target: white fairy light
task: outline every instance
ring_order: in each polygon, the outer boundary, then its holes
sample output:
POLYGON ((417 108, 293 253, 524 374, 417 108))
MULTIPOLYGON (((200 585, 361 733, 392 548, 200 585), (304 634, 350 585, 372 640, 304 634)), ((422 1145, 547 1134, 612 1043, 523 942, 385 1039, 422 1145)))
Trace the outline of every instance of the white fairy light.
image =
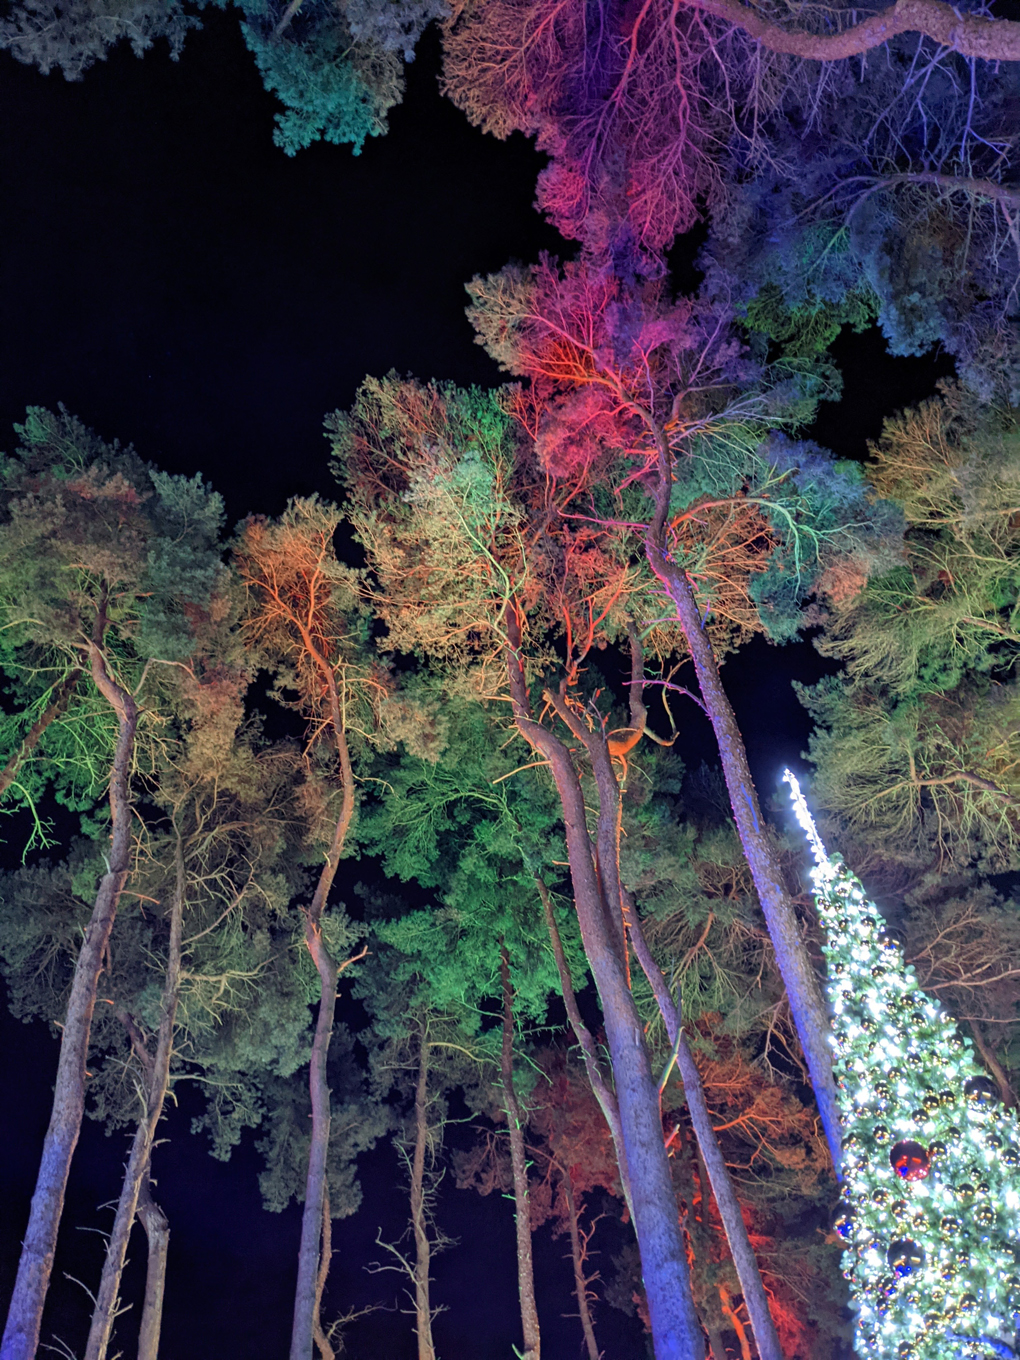
POLYGON ((795 816, 807 837, 816 864, 811 872, 819 915, 826 932, 827 988, 833 1027, 831 1038, 845 1130, 843 1198, 833 1225, 846 1242, 843 1262, 856 1315, 855 1342, 858 1356, 882 1360, 1020 1360, 1017 1329, 1020 1313, 1020 1131, 1014 1112, 1000 1108, 994 1087, 939 1002, 918 989, 914 970, 904 963, 900 944, 851 872, 827 853, 795 775, 786 771, 795 816))

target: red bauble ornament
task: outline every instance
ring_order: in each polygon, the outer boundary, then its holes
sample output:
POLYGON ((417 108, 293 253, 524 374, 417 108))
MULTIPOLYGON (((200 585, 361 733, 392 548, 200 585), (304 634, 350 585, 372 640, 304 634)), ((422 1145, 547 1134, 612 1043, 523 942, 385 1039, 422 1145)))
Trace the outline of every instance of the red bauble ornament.
POLYGON ((915 1181, 926 1178, 930 1171, 930 1159, 928 1151, 920 1144, 914 1141, 907 1140, 896 1143, 890 1152, 890 1162, 897 1175, 907 1181, 915 1181))

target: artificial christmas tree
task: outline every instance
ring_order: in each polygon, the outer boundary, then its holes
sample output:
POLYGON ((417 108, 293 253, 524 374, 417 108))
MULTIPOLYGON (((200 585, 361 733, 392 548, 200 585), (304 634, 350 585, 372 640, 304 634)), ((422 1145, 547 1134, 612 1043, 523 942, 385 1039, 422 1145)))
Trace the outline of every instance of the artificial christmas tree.
POLYGON ((832 1219, 835 1231, 845 1240, 844 1263, 856 1317, 855 1349, 862 1360, 1018 1360, 1017 1326, 1020 1319, 1020 1130, 1015 1113, 1003 1106, 998 1088, 975 1059, 970 1042, 936 1000, 918 989, 913 968, 904 961, 901 938, 885 922, 857 879, 837 857, 827 855, 794 774, 786 770, 796 816, 807 835, 816 863, 812 873, 816 901, 825 932, 833 1051, 844 1131, 841 1200, 832 1219))

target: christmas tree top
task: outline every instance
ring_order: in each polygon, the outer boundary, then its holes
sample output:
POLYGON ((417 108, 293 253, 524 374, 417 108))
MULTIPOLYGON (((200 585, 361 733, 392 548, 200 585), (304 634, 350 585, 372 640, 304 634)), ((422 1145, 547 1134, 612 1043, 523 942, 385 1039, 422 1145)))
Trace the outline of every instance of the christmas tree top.
POLYGON ((843 1262, 856 1318, 857 1356, 887 1360, 1020 1360, 1017 1332, 1020 1317, 1020 1129, 1014 1112, 1003 1107, 998 1089, 975 1059, 971 1045, 939 1003, 918 988, 913 968, 904 962, 901 937, 889 929, 855 877, 836 856, 828 857, 794 775, 786 770, 796 816, 807 835, 817 864, 812 873, 817 905, 825 931, 834 1060, 844 1131, 843 1187, 832 1225, 845 1242, 843 1262))

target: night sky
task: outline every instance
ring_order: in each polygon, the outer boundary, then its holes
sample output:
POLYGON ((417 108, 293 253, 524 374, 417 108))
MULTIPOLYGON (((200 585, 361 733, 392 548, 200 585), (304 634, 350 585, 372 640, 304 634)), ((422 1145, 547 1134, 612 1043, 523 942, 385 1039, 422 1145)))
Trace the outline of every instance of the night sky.
MULTIPOLYGON (((387 137, 370 140, 361 156, 320 144, 290 160, 271 143, 274 101, 266 94, 232 17, 213 12, 174 65, 161 48, 139 62, 125 48, 74 85, 0 57, 0 449, 14 445, 11 427, 28 404, 65 405, 106 438, 134 442, 142 456, 173 472, 203 472, 225 496, 231 523, 250 511, 276 513, 292 494, 333 494, 322 433, 323 414, 350 401, 363 375, 389 371, 492 385, 499 376, 465 321, 463 285, 473 274, 569 248, 530 206, 541 159, 521 136, 502 144, 479 133, 437 93, 438 42, 427 34, 387 137)), ((192 1096, 182 1088, 154 1161, 159 1198, 172 1224, 162 1360, 274 1360, 287 1352, 299 1223, 297 1208, 277 1217, 261 1211, 251 1137, 225 1166, 188 1135, 192 1096)), ((439 1220, 462 1244, 435 1261, 435 1299, 448 1307, 435 1326, 442 1360, 508 1360, 518 1331, 511 1203, 445 1188, 439 1220)), ((352 1328, 345 1353, 355 1360, 403 1360, 415 1354, 410 1318, 398 1312, 396 1277, 368 1275, 364 1265, 382 1257, 374 1236, 399 1237, 404 1212, 395 1156, 385 1147, 362 1159, 363 1208, 334 1227, 335 1257, 323 1315, 375 1300, 390 1306, 352 1328)), ((48 1111, 57 1047, 43 1025, 19 1025, 0 1010, 0 1311, 7 1306, 48 1111)), ((87 1330, 90 1299, 65 1273, 94 1287, 101 1264, 102 1204, 116 1198, 127 1142, 86 1121, 73 1171, 43 1337, 79 1353, 87 1330)), ((818 677, 823 664, 807 643, 778 651, 758 641, 724 671, 766 801, 784 761, 798 759, 808 727, 788 682, 818 677)), ((823 410, 815 435, 843 456, 861 458, 885 415, 932 392, 936 378, 952 370, 943 359, 890 360, 877 333, 836 343, 847 384, 843 403, 823 410)), ((571 1307, 568 1245, 542 1231, 535 1247, 544 1347, 551 1360, 581 1355, 580 1327, 560 1312, 571 1307)), ((596 1323, 608 1360, 642 1356, 639 1327, 602 1305, 596 1323)), ((712 755, 708 731, 691 718, 683 755, 693 764, 712 755)), ((137 1299, 144 1265, 139 1234, 124 1296, 137 1299)), ((130 1349, 131 1316, 121 1326, 130 1349)))

